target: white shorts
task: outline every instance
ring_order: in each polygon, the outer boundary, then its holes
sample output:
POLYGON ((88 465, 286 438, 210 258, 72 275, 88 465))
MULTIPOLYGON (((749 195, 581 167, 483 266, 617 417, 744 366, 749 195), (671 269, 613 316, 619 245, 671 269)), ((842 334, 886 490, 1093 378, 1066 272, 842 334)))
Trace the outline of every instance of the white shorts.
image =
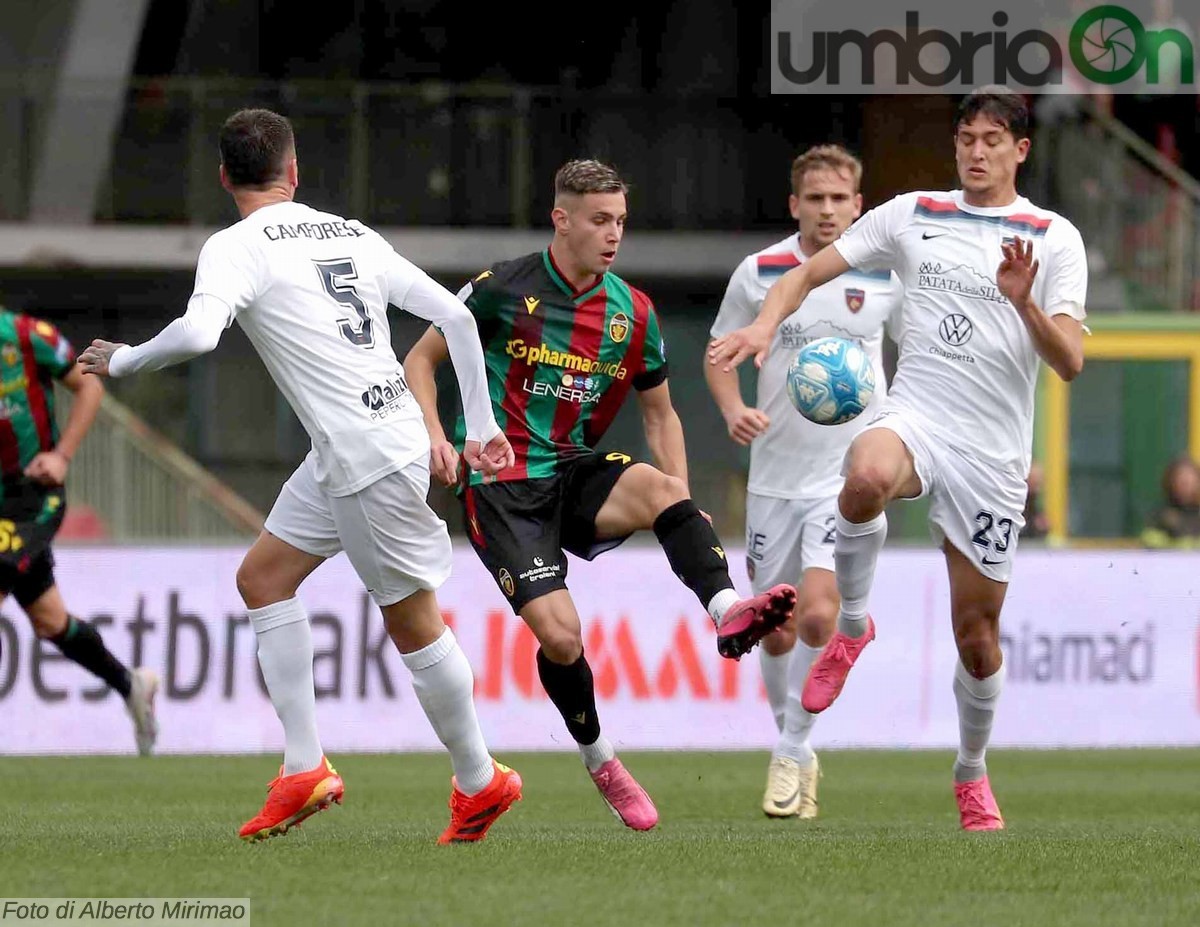
POLYGON ((939 546, 947 540, 974 564, 981 575, 1006 584, 1010 579, 1020 531, 1023 527, 1027 485, 1022 475, 974 457, 949 443, 940 432, 919 416, 906 409, 884 409, 863 431, 881 427, 895 432, 910 451, 922 489, 920 496, 930 497, 929 519, 932 536, 939 546))
POLYGON ((311 455, 301 464, 284 485, 265 523, 265 529, 290 545, 315 556, 330 558, 343 550, 371 596, 380 607, 397 603, 420 589, 435 590, 449 578, 453 551, 445 522, 428 506, 429 469, 425 459, 412 463, 347 496, 329 496, 317 485, 311 455))
POLYGON ((799 584, 805 570, 816 568, 834 571, 834 532, 837 501, 836 494, 818 499, 786 499, 747 493, 746 536, 747 567, 753 593, 758 594, 779 583, 799 584))

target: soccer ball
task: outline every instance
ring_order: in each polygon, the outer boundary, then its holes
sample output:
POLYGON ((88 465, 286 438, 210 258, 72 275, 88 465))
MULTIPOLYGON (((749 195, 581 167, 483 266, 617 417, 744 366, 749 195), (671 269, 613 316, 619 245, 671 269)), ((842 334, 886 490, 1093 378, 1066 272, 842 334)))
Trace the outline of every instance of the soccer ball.
POLYGON ((866 352, 856 343, 838 337, 826 337, 812 341, 801 349, 789 368, 787 379, 788 396, 795 407, 807 420, 824 425, 836 425, 850 421, 862 413, 870 401, 875 389, 875 377, 872 363, 866 352))

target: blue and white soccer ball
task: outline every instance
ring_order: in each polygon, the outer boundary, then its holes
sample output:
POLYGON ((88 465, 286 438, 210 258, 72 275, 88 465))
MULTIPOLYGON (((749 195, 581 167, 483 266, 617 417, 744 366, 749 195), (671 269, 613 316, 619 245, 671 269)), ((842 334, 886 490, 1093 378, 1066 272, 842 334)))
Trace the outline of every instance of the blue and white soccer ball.
POLYGON ((855 342, 835 337, 826 337, 812 341, 801 349, 789 368, 787 379, 787 388, 790 401, 805 418, 817 424, 836 425, 850 421, 862 413, 870 401, 875 390, 875 375, 871 360, 865 351, 855 342))

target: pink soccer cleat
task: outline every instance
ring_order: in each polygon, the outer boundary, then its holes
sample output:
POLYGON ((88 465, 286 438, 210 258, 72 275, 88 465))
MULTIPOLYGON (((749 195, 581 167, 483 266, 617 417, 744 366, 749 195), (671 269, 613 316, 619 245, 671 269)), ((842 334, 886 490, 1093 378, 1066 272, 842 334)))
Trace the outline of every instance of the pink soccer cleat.
POLYGON ((657 824, 658 814, 655 806, 646 792, 625 768, 619 759, 615 758, 608 761, 590 775, 612 813, 629 828, 641 831, 650 830, 657 824))
POLYGON ((840 632, 836 632, 812 666, 802 692, 801 702, 804 709, 813 714, 820 713, 833 704, 842 690, 849 672, 863 650, 875 638, 875 627, 872 619, 868 615, 866 632, 861 638, 851 638, 840 632))
POLYGON ((982 779, 966 782, 955 782, 954 787, 955 795, 959 809, 962 829, 968 831, 991 831, 1004 829, 1005 825, 999 808, 991 789, 988 777, 985 775, 982 779))
POLYGON ((795 606, 797 595, 794 587, 787 584, 780 584, 756 596, 736 602, 727 610, 717 628, 717 649, 721 656, 729 659, 738 660, 752 649, 761 639, 790 618, 795 606))

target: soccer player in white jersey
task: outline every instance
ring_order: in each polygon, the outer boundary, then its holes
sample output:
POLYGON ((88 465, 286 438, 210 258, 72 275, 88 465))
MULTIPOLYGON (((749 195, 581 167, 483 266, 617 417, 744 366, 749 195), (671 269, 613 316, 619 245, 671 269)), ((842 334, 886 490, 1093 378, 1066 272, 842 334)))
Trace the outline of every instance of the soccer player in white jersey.
MULTIPOLYGON (((704 364, 706 380, 734 441, 752 448, 746 506, 747 567, 755 595, 780 582, 799 582, 799 605, 791 620, 763 639, 759 660, 769 703, 780 734, 771 756, 762 807, 766 816, 811 818, 817 815, 818 761, 809 738, 816 717, 801 706, 801 693, 810 668, 835 631, 838 603, 833 554, 836 499, 842 484, 841 462, 848 445, 887 395, 881 354, 884 327, 899 303, 900 287, 891 271, 853 271, 812 291, 804 313, 791 316, 776 332, 758 376, 756 407, 748 407, 742 399, 737 372, 704 364), (826 335, 858 341, 873 359, 878 387, 866 414, 843 425, 825 426, 809 422, 796 412, 787 397, 786 372, 800 347, 826 335)), ((743 260, 732 275, 710 334, 717 338, 753 322, 772 283, 836 239, 861 214, 861 162, 841 146, 827 145, 810 149, 792 162, 789 207, 799 231, 743 260)))
POLYGON ((1005 825, 987 776, 985 753, 1004 677, 998 622, 1020 533, 1031 454, 1034 395, 1039 357, 1068 382, 1081 372, 1087 277, 1081 234, 1066 218, 1034 205, 1016 192, 1016 172, 1029 153, 1028 112, 1023 99, 1002 86, 986 86, 964 97, 955 118, 954 139, 960 191, 906 193, 865 214, 838 241, 780 279, 769 294, 756 322, 713 343, 709 362, 728 368, 753 355, 761 365, 777 326, 794 312, 807 315, 809 292, 851 268, 895 269, 904 288, 898 336, 900 354, 887 403, 851 445, 844 464, 845 484, 839 496, 835 546, 836 579, 841 599, 836 632, 812 668, 801 699, 806 710, 819 713, 835 701, 854 662, 876 632, 866 607, 876 562, 886 534, 885 505, 893 499, 929 496, 931 529, 945 553, 949 573, 952 623, 959 656, 953 684, 960 724, 960 744, 954 767, 954 789, 964 830, 998 830, 1005 825))
POLYGON ((298 172, 292 128, 286 117, 254 108, 233 114, 220 130, 220 180, 237 205, 242 220, 210 237, 200 253, 194 290, 186 312, 150 341, 135 347, 96 340, 79 358, 86 372, 119 377, 184 361, 214 349, 222 333, 236 318, 312 439, 312 450, 283 487, 262 532, 238 568, 237 585, 254 628, 261 672, 285 733, 284 764, 260 813, 241 828, 240 836, 250 841, 280 834, 343 796, 344 784, 323 753, 316 726, 311 629, 296 588, 325 560, 343 549, 383 614, 389 634, 410 671, 418 700, 452 759, 451 822, 439 843, 480 840, 499 815, 521 796, 520 776, 491 759, 476 719, 471 666, 442 618, 434 593, 449 575, 452 551, 446 526, 427 505, 429 439, 391 344, 387 307, 394 304, 439 326, 445 336, 461 388, 468 431, 466 459, 472 467, 492 474, 512 461, 512 451, 492 416, 482 352, 473 318, 455 297, 394 251, 382 237, 359 222, 325 214, 294 201, 298 172))

